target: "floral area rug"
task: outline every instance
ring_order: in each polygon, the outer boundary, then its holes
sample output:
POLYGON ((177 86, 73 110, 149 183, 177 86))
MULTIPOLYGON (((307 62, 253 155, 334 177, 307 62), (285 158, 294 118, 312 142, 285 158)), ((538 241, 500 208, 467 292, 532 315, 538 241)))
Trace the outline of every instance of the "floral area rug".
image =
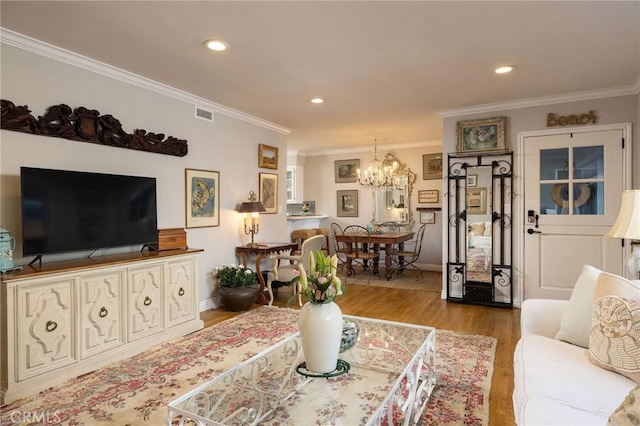
MULTIPOLYGON (((297 330, 298 310, 272 307, 261 307, 190 335, 153 348, 138 355, 68 381, 61 385, 3 406, 0 411, 0 424, 5 425, 145 425, 167 425, 167 406, 170 402, 268 347, 297 330)), ((437 385, 422 418, 422 425, 477 425, 488 424, 489 396, 497 340, 491 337, 467 335, 439 329, 436 333, 436 353, 437 385)))
POLYGON ((345 269, 338 272, 339 277, 347 284, 353 284, 378 287, 396 288, 440 293, 442 290, 442 273, 438 271, 422 271, 422 273, 412 269, 407 269, 399 274, 394 274, 390 280, 386 280, 384 276, 384 267, 380 268, 380 278, 376 275, 371 275, 369 271, 363 270, 360 266, 356 266, 356 274, 347 278, 345 269))

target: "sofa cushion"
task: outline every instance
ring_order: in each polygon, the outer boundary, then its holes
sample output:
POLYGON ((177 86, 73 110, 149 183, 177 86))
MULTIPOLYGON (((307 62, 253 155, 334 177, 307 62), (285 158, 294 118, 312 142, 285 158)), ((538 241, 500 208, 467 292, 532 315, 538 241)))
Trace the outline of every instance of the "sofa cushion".
MULTIPOLYGON (((587 412, 589 418, 602 419, 599 423, 604 424, 611 413, 618 407, 630 390, 636 386, 635 382, 623 376, 598 367, 589 362, 583 348, 547 337, 530 334, 524 336, 517 344, 514 359, 514 413, 518 424, 528 424, 527 419, 534 413, 528 405, 533 404, 548 406, 556 404, 569 414, 574 410, 587 412)), ((540 421, 532 424, 542 424, 544 419, 549 422, 555 417, 555 411, 548 411, 536 414, 540 421)))
POLYGON ((594 300, 593 298, 596 284, 599 276, 602 271, 590 265, 585 265, 575 284, 567 307, 562 318, 560 326, 560 331, 555 335, 556 339, 568 342, 582 347, 587 348, 589 344, 589 335, 591 330, 592 320, 592 309, 594 300))
POLYGON ((640 424, 640 386, 636 386, 627 396, 623 402, 608 419, 608 425, 613 426, 631 426, 640 424))
POLYGON ((621 277, 603 272, 598 280, 594 295, 595 301, 593 312, 593 326, 590 334, 588 356, 592 363, 603 368, 620 373, 640 383, 640 290, 631 282, 621 277))

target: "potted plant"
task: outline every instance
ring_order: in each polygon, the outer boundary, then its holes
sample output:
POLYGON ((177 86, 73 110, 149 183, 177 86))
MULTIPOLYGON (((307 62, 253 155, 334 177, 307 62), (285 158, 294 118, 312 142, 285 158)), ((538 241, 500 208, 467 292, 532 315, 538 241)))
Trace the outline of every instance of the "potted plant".
POLYGON ((259 295, 258 277, 252 270, 241 265, 234 264, 230 265, 223 264, 214 269, 214 275, 219 284, 218 291, 218 298, 221 303, 227 310, 234 311, 240 311, 249 310, 259 295))

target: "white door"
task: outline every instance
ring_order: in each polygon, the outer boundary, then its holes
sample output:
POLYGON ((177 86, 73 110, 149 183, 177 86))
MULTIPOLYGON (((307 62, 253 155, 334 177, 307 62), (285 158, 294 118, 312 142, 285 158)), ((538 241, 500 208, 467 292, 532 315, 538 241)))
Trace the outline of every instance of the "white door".
POLYGON ((603 236, 613 224, 617 216, 624 182, 624 158, 622 142, 622 129, 580 133, 525 137, 524 142, 524 210, 525 214, 524 255, 524 299, 541 298, 569 299, 574 284, 585 264, 617 274, 623 274, 623 251, 621 240, 603 236))

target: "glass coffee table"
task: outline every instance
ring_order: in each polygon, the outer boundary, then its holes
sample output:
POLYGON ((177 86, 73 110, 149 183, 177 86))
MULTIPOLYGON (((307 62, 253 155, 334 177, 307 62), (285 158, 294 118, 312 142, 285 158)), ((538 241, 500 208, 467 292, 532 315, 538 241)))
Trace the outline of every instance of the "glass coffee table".
POLYGON ((348 372, 332 377, 312 377, 299 373, 304 357, 298 333, 290 336, 170 403, 168 407, 168 425, 285 425, 329 424, 346 425, 400 425, 417 424, 436 384, 435 359, 435 328, 345 315, 344 318, 356 323, 360 330, 356 344, 338 357, 349 364, 348 372))

